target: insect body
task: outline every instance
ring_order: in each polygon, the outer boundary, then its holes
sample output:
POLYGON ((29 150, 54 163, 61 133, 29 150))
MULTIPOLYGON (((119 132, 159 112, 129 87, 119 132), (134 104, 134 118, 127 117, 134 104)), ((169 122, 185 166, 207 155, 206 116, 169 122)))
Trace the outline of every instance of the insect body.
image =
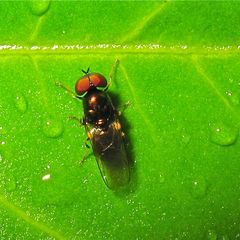
POLYGON ((102 176, 104 181, 109 188, 114 189, 124 186, 129 182, 129 166, 123 141, 123 133, 121 129, 121 125, 118 118, 118 112, 114 107, 110 98, 106 91, 109 86, 105 77, 98 73, 88 73, 88 70, 83 77, 76 82, 75 89, 77 96, 83 100, 84 116, 82 121, 88 134, 88 138, 91 142, 93 151, 96 158, 102 176))

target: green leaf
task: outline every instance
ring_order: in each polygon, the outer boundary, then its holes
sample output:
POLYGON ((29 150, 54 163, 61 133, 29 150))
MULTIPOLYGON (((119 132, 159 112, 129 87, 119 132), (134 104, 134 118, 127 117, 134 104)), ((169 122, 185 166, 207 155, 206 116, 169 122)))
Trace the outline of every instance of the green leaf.
POLYGON ((0 239, 214 239, 239 239, 240 193, 240 163, 239 140, 240 114, 239 25, 240 7, 238 2, 226 1, 216 2, 124 1, 113 2, 107 1, 52 1, 0 2, 0 147, 0 239), (109 91, 117 107, 130 100, 131 106, 124 111, 121 120, 126 137, 128 157, 134 162, 129 186, 123 190, 114 192, 108 189, 101 178, 94 156, 90 155, 84 165, 79 165, 87 150, 84 144, 86 137, 85 131, 78 122, 68 120, 69 116, 83 117, 82 103, 74 99, 65 91, 55 86, 55 82, 59 81, 73 89, 75 83, 82 75, 81 70, 90 67, 92 71, 100 73, 107 77, 116 59, 121 60, 109 91))

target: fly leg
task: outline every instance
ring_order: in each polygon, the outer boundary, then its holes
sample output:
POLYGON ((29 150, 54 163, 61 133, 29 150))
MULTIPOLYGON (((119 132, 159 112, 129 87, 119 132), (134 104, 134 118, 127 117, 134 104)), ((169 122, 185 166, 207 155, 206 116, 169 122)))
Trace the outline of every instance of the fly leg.
POLYGON ((107 91, 110 86, 112 83, 113 76, 119 63, 119 61, 117 58, 113 65, 110 73, 109 74, 109 81, 107 85, 107 86, 102 90, 107 91))
POLYGON ((75 116, 69 116, 68 119, 71 120, 75 120, 81 124, 82 126, 82 119, 75 116))
POLYGON ((74 93, 69 87, 62 84, 61 82, 57 81, 56 80, 55 85, 62 88, 69 93, 72 97, 72 98, 77 99, 81 99, 83 98, 79 96, 74 93))
POLYGON ((117 108, 116 112, 118 116, 121 116, 124 111, 131 105, 131 102, 129 101, 128 100, 125 104, 121 105, 117 108))
MULTIPOLYGON (((86 137, 88 138, 86 139, 84 145, 85 143, 85 145, 88 150, 87 154, 86 152, 82 160, 80 161, 80 165, 84 165, 83 164, 88 157, 91 153, 90 147, 89 145, 90 137, 86 137)), ((81 126, 87 125, 86 124, 84 118, 79 118, 75 116, 69 116, 69 119, 72 120, 76 120, 80 125, 81 126)))
MULTIPOLYGON (((79 96, 74 93, 69 87, 62 84, 61 82, 57 81, 56 80, 55 85, 62 88, 68 92, 72 97, 72 98, 77 99, 81 99, 83 98, 79 96)), ((84 121, 83 117, 82 119, 75 116, 69 116, 69 118, 67 119, 71 120, 75 120, 79 122, 81 127, 83 124, 84 126, 84 121)))
POLYGON ((90 147, 88 143, 90 140, 89 136, 85 141, 85 145, 89 150, 90 148, 90 147))
POLYGON ((91 152, 90 147, 88 143, 90 140, 89 136, 85 141, 85 145, 88 150, 88 151, 84 156, 82 160, 80 162, 81 167, 83 164, 89 156, 90 155, 92 151, 91 152))
POLYGON ((75 116, 69 116, 68 119, 71 120, 77 121, 80 125, 80 126, 84 126, 85 124, 84 118, 79 118, 75 116))

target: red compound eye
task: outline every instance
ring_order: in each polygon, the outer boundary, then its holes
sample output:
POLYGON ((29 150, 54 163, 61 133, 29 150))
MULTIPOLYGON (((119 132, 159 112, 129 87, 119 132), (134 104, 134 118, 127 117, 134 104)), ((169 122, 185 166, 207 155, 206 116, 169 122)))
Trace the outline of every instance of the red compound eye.
POLYGON ((90 79, 91 81, 95 87, 105 87, 107 86, 107 82, 106 78, 102 75, 98 73, 94 73, 90 75, 90 79))
POLYGON ((78 95, 82 95, 87 92, 90 88, 90 83, 88 78, 86 74, 85 76, 84 76, 77 81, 75 85, 75 90, 78 95))
POLYGON ((102 75, 98 73, 90 73, 85 75, 76 82, 75 86, 75 90, 78 95, 82 95, 89 91, 91 87, 105 87, 107 86, 107 82, 106 78, 102 75))

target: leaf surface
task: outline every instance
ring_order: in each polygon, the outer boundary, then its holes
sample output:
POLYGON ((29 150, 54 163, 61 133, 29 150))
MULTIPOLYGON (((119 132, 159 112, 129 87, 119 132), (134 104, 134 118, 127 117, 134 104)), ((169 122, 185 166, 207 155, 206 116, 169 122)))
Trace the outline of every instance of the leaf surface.
POLYGON ((240 5, 236 2, 209 2, 143 1, 137 2, 123 1, 115 2, 75 1, 71 2, 53 1, 11 2, 0 3, 0 162, 0 239, 214 239, 234 239, 239 237, 240 221, 239 140, 240 114, 239 25, 240 5), (82 117, 83 111, 81 102, 74 99, 66 92, 54 85, 56 80, 73 89, 76 81, 82 75, 81 70, 90 67, 93 72, 98 72, 107 77, 116 59, 121 60, 109 91, 117 107, 131 101, 131 106, 124 111, 121 120, 126 137, 128 157, 134 162, 130 185, 123 191, 113 192, 105 186, 93 155, 80 167, 80 162, 87 151, 84 145, 86 134, 78 122, 68 120, 69 116, 82 117))

